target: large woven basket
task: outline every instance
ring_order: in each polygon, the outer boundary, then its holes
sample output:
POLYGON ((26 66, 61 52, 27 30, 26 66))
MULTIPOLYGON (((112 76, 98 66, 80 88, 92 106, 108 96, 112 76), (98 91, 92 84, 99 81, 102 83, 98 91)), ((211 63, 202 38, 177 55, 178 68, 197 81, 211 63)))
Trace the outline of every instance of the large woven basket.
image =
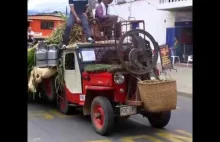
POLYGON ((176 81, 174 80, 146 80, 144 81, 139 81, 138 84, 139 91, 141 100, 144 104, 144 107, 147 111, 152 112, 156 112, 167 111, 171 110, 176 109, 177 101, 177 88, 176 81))

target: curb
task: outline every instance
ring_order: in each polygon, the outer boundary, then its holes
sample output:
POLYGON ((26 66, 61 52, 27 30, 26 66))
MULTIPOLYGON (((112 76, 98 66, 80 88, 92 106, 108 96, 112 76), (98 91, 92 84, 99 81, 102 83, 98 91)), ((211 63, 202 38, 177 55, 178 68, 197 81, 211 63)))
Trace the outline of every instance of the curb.
POLYGON ((179 92, 177 92, 179 96, 184 96, 185 97, 192 98, 193 95, 189 93, 181 92, 177 91, 179 92))

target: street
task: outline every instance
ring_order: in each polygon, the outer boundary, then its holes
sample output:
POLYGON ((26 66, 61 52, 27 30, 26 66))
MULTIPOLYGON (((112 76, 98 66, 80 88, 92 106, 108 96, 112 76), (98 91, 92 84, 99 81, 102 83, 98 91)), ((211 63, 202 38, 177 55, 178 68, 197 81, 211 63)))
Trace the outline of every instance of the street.
POLYGON ((192 142, 192 98, 182 96, 178 96, 178 106, 176 110, 172 111, 171 119, 169 124, 162 130, 151 128, 148 120, 140 115, 135 115, 130 117, 129 119, 119 123, 120 124, 115 125, 115 129, 113 133, 109 136, 105 137, 99 135, 94 131, 91 123, 89 118, 84 116, 79 113, 74 115, 67 116, 60 113, 55 107, 41 104, 36 104, 32 103, 28 104, 28 142, 192 142))
MULTIPOLYGON (((192 89, 193 91, 192 82, 192 68, 185 67, 181 67, 174 65, 174 68, 178 71, 173 70, 169 71, 168 69, 167 73, 171 75, 171 77, 177 81, 177 88, 178 92, 184 93, 188 95, 188 96, 192 96, 192 89)), ((162 68, 161 70, 161 64, 158 64, 157 67, 161 72, 162 68)))

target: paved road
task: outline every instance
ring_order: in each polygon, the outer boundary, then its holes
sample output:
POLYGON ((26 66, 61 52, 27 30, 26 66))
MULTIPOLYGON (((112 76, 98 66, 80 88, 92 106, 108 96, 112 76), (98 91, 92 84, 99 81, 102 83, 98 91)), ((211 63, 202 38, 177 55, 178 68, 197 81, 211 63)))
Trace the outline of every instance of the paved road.
POLYGON ((28 142, 192 142, 192 99, 190 98, 179 96, 178 99, 178 106, 177 110, 173 111, 170 123, 162 130, 154 129, 150 127, 148 120, 140 115, 136 115, 131 117, 127 121, 121 123, 115 127, 115 132, 110 136, 106 137, 100 136, 94 131, 89 118, 83 116, 79 114, 70 116, 63 115, 57 111, 54 107, 37 104, 28 104, 28 142))

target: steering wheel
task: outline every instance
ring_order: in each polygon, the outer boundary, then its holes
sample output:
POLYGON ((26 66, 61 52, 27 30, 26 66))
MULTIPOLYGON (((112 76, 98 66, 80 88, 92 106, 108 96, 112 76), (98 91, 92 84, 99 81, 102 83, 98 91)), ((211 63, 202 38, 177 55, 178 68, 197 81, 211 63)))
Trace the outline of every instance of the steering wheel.
POLYGON ((142 75, 151 72, 156 65, 158 58, 159 47, 158 44, 152 36, 152 35, 147 32, 143 30, 137 29, 126 32, 122 37, 121 37, 118 44, 117 51, 118 57, 123 67, 131 73, 133 74, 142 75), (153 44, 154 50, 153 50, 151 46, 152 46, 153 44), (146 39, 147 36, 149 40, 146 39), (128 42, 123 42, 126 40, 128 42))

